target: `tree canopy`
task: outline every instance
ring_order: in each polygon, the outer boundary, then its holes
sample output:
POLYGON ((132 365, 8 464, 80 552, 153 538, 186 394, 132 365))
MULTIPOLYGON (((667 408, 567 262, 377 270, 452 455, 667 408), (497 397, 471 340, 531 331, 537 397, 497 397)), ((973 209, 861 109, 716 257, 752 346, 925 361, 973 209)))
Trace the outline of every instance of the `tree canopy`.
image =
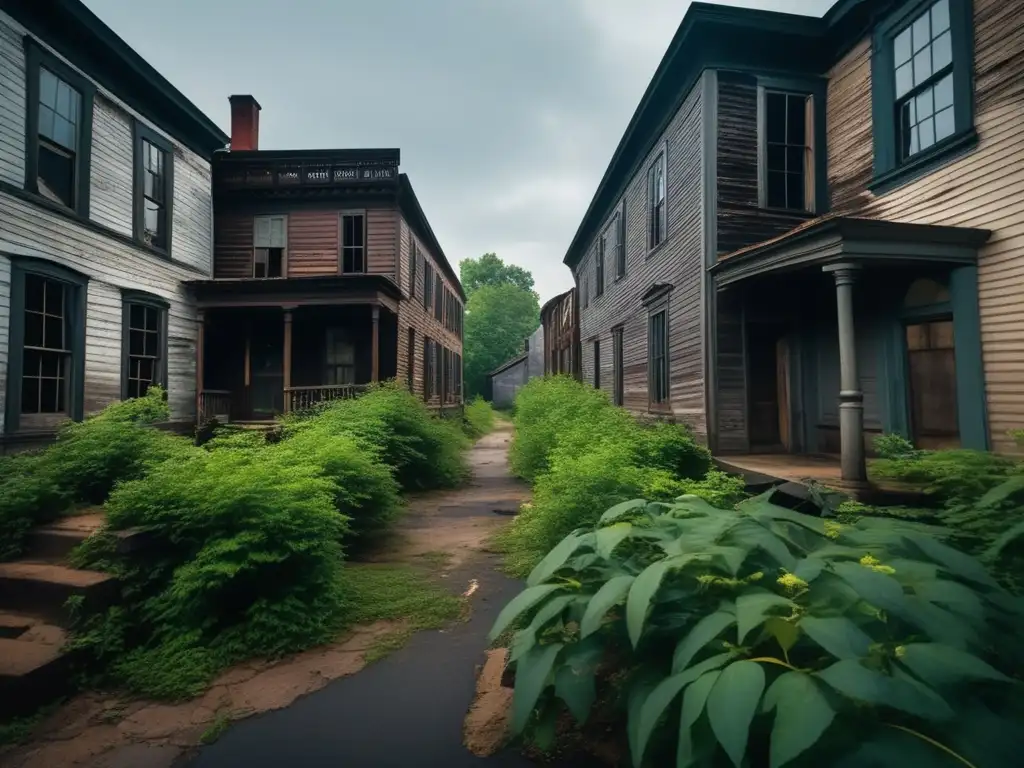
POLYGON ((477 259, 466 259, 460 262, 461 281, 468 298, 466 306, 463 345, 465 390, 468 396, 485 393, 487 373, 524 350, 524 342, 539 326, 539 298, 533 290, 534 281, 530 272, 516 265, 506 264, 492 252, 477 259))

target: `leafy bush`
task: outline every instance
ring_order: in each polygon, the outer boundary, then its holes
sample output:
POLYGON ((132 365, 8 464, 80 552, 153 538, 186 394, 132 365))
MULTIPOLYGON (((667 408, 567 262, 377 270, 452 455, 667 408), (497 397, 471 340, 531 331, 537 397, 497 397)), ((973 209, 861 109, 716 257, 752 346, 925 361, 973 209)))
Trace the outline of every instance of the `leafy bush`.
POLYGON ((730 509, 748 497, 745 488, 745 482, 741 477, 733 475, 711 468, 701 480, 685 480, 681 481, 682 494, 696 496, 719 508, 730 509))
POLYGON ((254 656, 276 656, 327 641, 335 634, 344 611, 341 540, 348 522, 334 507, 343 490, 325 474, 319 461, 302 461, 301 450, 260 450, 257 462, 248 451, 195 449, 173 461, 154 466, 143 478, 120 484, 107 502, 108 526, 113 531, 137 527, 146 532, 147 544, 143 552, 116 553, 111 535, 90 542, 76 558, 78 564, 113 571, 120 577, 126 608, 83 618, 74 643, 109 664, 118 680, 141 692, 173 698, 193 694, 217 669, 236 660, 254 656))
POLYGON ((393 382, 376 385, 359 398, 334 402, 303 419, 286 422, 285 433, 291 435, 313 428, 325 441, 335 435, 353 435, 369 446, 379 448, 381 460, 393 469, 400 486, 407 490, 443 488, 455 486, 465 478, 467 471, 464 452, 468 440, 455 422, 442 419, 431 414, 421 400, 393 382))
POLYGON ((690 430, 686 426, 657 422, 652 424, 639 427, 638 432, 637 460, 639 464, 664 469, 681 478, 696 479, 704 477, 711 467, 711 455, 708 449, 696 442, 690 430))
POLYGON ((491 404, 478 395, 464 407, 464 429, 470 437, 480 437, 492 431, 495 423, 495 412, 491 404))
POLYGON ((36 525, 52 520, 72 503, 72 495, 52 470, 45 453, 30 453, 0 457, 0 560, 12 558, 20 554, 27 533, 36 525))
POLYGON ((943 451, 923 451, 873 461, 871 466, 872 474, 880 478, 921 485, 941 502, 969 502, 977 500, 1008 476, 1022 471, 1018 462, 1012 458, 982 451, 966 450, 947 450, 943 451))
POLYGON ((913 457, 918 453, 911 441, 899 434, 882 434, 876 436, 873 440, 873 446, 876 454, 881 458, 892 459, 907 457, 913 457))
POLYGON ((1015 764, 1021 750, 1021 688, 1007 673, 1019 675, 1024 658, 1015 638, 1024 626, 1022 609, 976 560, 940 542, 919 525, 867 517, 847 526, 771 505, 767 493, 726 512, 692 496, 671 505, 630 500, 605 511, 595 527, 575 531, 558 544, 530 574, 527 588, 504 608, 491 631, 492 639, 516 626, 509 657, 515 669, 513 729, 550 735, 563 704, 579 723, 586 722, 597 700, 623 704, 633 765, 761 766, 968 765, 994 767, 1015 764))

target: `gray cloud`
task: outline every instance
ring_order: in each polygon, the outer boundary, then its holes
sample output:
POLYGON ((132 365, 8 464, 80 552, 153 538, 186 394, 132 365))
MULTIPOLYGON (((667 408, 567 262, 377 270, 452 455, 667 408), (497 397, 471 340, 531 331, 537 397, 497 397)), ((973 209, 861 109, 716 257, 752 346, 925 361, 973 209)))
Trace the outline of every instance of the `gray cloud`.
MULTIPOLYGON (((572 285, 571 274, 560 262, 621 135, 689 3, 672 0, 362 0, 284 2, 221 0, 84 0, 89 7, 226 131, 229 127, 228 94, 251 93, 261 102, 261 148, 401 147, 404 167, 451 262, 490 251, 533 272, 543 301, 572 285)), ((732 0, 726 4, 819 15, 831 5, 830 0, 732 0)))

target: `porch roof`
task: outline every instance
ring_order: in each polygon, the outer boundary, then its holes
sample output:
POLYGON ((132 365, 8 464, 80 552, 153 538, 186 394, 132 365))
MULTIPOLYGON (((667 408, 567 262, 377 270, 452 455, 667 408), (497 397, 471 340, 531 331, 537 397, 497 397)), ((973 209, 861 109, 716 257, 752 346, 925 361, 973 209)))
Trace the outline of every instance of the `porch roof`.
POLYGON ((962 227, 906 223, 827 214, 808 221, 777 237, 743 248, 721 257, 710 269, 719 288, 757 275, 844 262, 855 262, 882 265, 902 265, 918 263, 974 264, 978 248, 986 242, 992 233, 987 230, 962 227))
POLYGON ((382 275, 340 275, 297 277, 281 279, 212 279, 187 281, 186 286, 193 292, 198 308, 225 307, 288 306, 377 304, 395 311, 401 298, 401 290, 389 277, 382 275))

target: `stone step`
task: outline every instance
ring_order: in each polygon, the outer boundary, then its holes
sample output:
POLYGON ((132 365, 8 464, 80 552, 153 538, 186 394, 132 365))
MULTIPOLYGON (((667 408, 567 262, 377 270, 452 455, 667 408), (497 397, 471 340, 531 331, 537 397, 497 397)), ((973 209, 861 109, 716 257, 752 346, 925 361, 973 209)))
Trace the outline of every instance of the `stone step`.
MULTIPOLYGON (((65 517, 51 524, 34 528, 27 538, 25 549, 25 557, 32 560, 57 562, 62 561, 80 544, 91 535, 100 530, 105 522, 103 513, 91 513, 89 514, 65 517)), ((131 551, 138 546, 143 536, 141 531, 130 530, 116 532, 119 552, 131 551)))
POLYGON ((71 661, 63 649, 66 638, 65 630, 49 624, 36 617, 13 613, 0 613, 0 720, 33 712, 43 705, 69 692, 71 679, 71 661))
POLYGON ((71 596, 81 596, 91 611, 110 605, 117 596, 117 581, 113 576, 104 573, 74 569, 51 563, 20 560, 0 564, 0 610, 27 612, 44 618, 48 621, 59 626, 66 626, 70 618, 65 603, 71 596))

